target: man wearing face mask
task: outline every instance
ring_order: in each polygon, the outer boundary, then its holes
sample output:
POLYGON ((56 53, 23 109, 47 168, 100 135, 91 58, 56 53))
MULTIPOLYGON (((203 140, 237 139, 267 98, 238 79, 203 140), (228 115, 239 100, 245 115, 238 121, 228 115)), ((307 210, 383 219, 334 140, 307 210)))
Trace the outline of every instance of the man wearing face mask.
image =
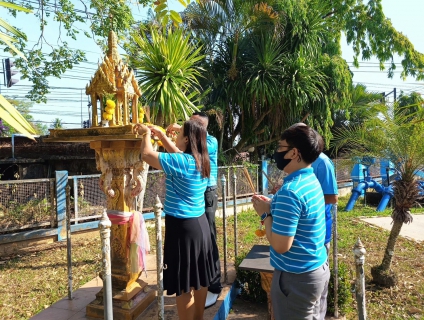
POLYGON ((266 236, 270 244, 270 262, 275 269, 271 286, 271 298, 275 319, 305 319, 312 320, 319 319, 320 301, 320 296, 330 276, 327 260, 327 253, 324 245, 326 232, 324 196, 320 184, 315 175, 311 166, 323 149, 323 141, 321 136, 314 130, 307 126, 295 126, 284 131, 278 144, 278 148, 274 156, 278 168, 288 174, 285 178, 282 186, 271 200, 258 194, 252 197, 253 206, 265 225, 266 236))

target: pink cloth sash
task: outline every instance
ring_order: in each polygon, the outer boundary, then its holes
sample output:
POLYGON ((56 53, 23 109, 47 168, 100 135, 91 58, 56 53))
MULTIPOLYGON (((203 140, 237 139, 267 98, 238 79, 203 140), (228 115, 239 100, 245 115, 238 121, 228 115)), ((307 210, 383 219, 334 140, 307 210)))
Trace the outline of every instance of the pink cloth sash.
POLYGON ((112 210, 108 210, 108 216, 113 225, 122 225, 128 223, 130 231, 127 246, 129 252, 131 272, 136 273, 145 270, 146 273, 146 256, 150 251, 150 244, 146 226, 142 213, 138 211, 130 212, 125 212, 112 210))

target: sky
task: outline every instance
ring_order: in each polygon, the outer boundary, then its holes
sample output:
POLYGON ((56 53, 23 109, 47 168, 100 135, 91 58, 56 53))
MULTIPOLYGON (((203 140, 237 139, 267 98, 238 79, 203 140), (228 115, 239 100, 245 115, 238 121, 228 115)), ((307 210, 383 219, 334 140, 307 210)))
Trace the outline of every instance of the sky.
MULTIPOLYGON (((88 119, 88 98, 85 94, 85 88, 97 68, 97 63, 103 59, 104 54, 94 41, 82 35, 77 41, 67 39, 70 47, 83 49, 86 53, 87 61, 66 72, 61 78, 49 78, 51 90, 46 104, 34 104, 31 113, 36 121, 43 123, 49 127, 55 118, 61 118, 65 128, 80 128, 83 121, 88 119)), ((349 64, 354 74, 353 82, 365 84, 369 91, 390 93, 396 88, 398 97, 402 90, 405 94, 415 91, 424 95, 424 81, 418 82, 408 77, 405 81, 400 78, 401 66, 401 57, 395 57, 395 62, 398 67, 393 79, 387 78, 387 71, 381 71, 377 59, 362 61, 360 56, 360 69, 353 67, 353 49, 346 44, 346 40, 342 38, 342 56, 349 64)), ((385 15, 389 18, 396 29, 408 37, 418 51, 424 52, 424 38, 422 30, 422 14, 424 10, 424 0, 405 0, 401 2, 393 0, 383 0, 382 3, 385 15)), ((26 33, 28 38, 28 47, 35 45, 40 34, 37 19, 30 15, 18 14, 18 19, 5 16, 5 11, 0 8, 0 15, 26 33)), ((0 85, 1 94, 8 96, 13 96, 23 99, 30 88, 31 84, 28 80, 20 80, 17 84, 9 88, 0 85)), ((56 45, 56 41, 58 37, 57 24, 49 23, 45 32, 46 37, 52 45, 56 45)), ((136 20, 146 19, 147 10, 140 7, 134 6, 133 13, 136 20)), ((169 0, 173 10, 181 11, 182 7, 177 0, 169 0)), ((0 46, 0 60, 10 57, 7 53, 3 53, 0 46)), ((393 93, 387 96, 388 101, 393 101, 393 93)), ((18 73, 14 78, 20 78, 18 73)))

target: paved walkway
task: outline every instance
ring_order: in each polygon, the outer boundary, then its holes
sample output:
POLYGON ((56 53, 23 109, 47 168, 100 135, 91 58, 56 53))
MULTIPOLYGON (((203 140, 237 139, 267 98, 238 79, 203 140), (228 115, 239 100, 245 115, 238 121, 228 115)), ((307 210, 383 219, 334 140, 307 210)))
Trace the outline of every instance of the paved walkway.
MULTIPOLYGON (((403 224, 400 234, 401 236, 417 241, 424 241, 424 214, 414 214, 413 217, 413 222, 409 224, 403 224)), ((376 217, 372 218, 366 218, 360 219, 373 225, 377 226, 390 231, 392 226, 392 217, 376 217)))

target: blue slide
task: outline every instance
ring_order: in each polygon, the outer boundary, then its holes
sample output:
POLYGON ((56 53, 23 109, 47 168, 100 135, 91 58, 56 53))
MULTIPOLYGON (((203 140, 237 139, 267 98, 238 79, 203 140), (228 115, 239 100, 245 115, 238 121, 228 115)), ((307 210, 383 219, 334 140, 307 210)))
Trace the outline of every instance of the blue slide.
POLYGON ((381 159, 380 164, 381 166, 380 171, 383 178, 383 183, 389 184, 387 187, 377 182, 370 177, 369 170, 369 166, 375 163, 375 159, 366 157, 368 158, 358 159, 359 164, 358 162, 354 167, 351 174, 354 185, 351 196, 345 209, 345 211, 351 211, 353 208, 355 203, 360 196, 365 193, 366 189, 371 188, 383 195, 381 200, 378 206, 376 211, 383 211, 387 206, 390 200, 394 196, 392 184, 391 186, 388 180, 389 176, 388 176, 383 173, 392 174, 392 164, 388 161, 384 159, 381 159))
POLYGON ((366 189, 371 188, 375 189, 378 192, 384 194, 378 206, 376 211, 383 211, 386 207, 393 196, 393 191, 392 184, 386 187, 371 179, 367 181, 362 181, 352 190, 352 194, 344 211, 351 211, 353 208, 356 201, 359 197, 366 189))

